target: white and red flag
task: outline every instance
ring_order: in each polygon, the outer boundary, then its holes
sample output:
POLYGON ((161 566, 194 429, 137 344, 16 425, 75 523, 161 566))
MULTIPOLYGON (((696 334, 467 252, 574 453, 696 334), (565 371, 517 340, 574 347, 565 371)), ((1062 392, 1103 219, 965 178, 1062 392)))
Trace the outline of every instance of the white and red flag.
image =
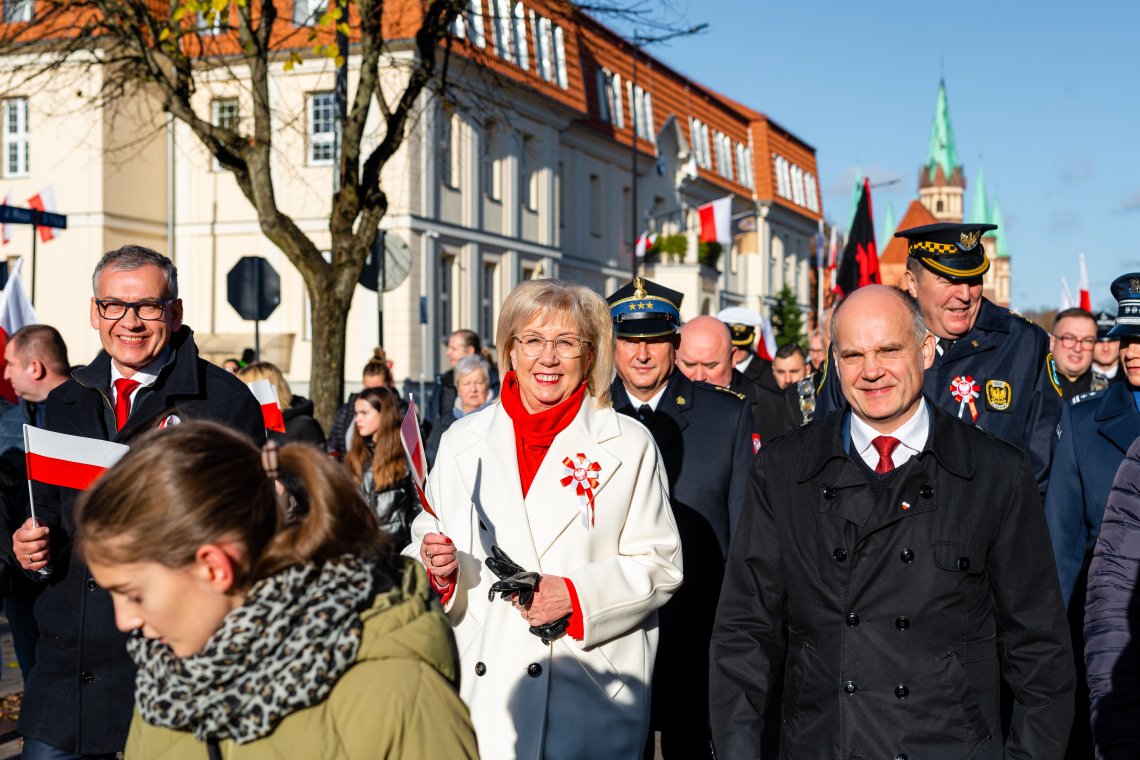
POLYGON ((1084 310, 1091 313, 1092 309, 1091 298, 1089 287, 1087 267, 1086 260, 1084 252, 1079 252, 1079 307, 1084 310))
POLYGON ((262 379, 247 384, 261 407, 265 428, 283 433, 285 432, 285 425, 280 401, 275 388, 268 380, 262 379))
POLYGON ((400 434, 403 447, 408 461, 410 473, 422 506, 427 513, 438 519, 436 512, 432 509, 427 499, 425 491, 425 484, 428 471, 425 450, 420 432, 420 427, 417 415, 414 397, 409 400, 408 410, 401 424, 400 434))
MULTIPOLYGON (((11 240, 9 225, 3 222, 0 226, 0 241, 3 245, 7 245, 11 240)), ((10 197, 10 190, 5 196, 2 205, 7 206, 9 205, 10 197)))
POLYGON ((52 485, 80 490, 85 489, 114 464, 130 449, 127 445, 102 440, 53 432, 25 424, 23 429, 26 458, 27 476, 29 480, 52 485))
POLYGON ((728 196, 698 207, 698 211, 701 228, 699 238, 701 242, 718 242, 727 250, 731 246, 732 240, 731 217, 731 208, 733 196, 728 196))
POLYGON ((832 225, 827 262, 827 269, 834 270, 836 266, 838 249, 837 246, 837 232, 835 226, 832 225))
POLYGON ((658 238, 657 233, 643 232, 637 239, 635 247, 635 256, 640 259, 645 257, 646 253, 655 245, 658 238))
MULTIPOLYGON (((56 212, 58 207, 57 206, 53 187, 49 185, 35 195, 28 199, 28 206, 39 211, 56 212)), ((42 226, 38 226, 37 229, 39 233, 41 242, 46 243, 59 236, 57 230, 50 227, 42 226)))
POLYGON ((1069 285, 1065 277, 1060 277, 1061 291, 1061 297, 1058 311, 1062 311, 1073 307, 1077 304, 1073 299, 1069 285))
POLYGON ((761 334, 758 341, 757 348, 757 352, 760 357, 768 361, 773 361, 775 357, 777 349, 777 345, 771 323, 770 316, 765 316, 761 325, 761 334))
POLYGON ((9 381, 3 378, 4 367, 3 354, 9 336, 24 326, 37 323, 37 317, 28 297, 23 288, 20 273, 22 258, 15 263, 4 290, 0 292, 0 396, 14 403, 17 401, 17 396, 9 381))

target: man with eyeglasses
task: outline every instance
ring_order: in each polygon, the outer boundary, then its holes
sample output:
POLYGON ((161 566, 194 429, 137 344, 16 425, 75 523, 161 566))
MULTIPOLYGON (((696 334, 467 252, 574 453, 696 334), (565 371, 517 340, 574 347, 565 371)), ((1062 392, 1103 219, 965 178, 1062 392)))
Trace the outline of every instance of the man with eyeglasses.
POLYGON ((1083 625, 1088 571, 1115 476, 1131 444, 1140 434, 1140 272, 1122 275, 1111 284, 1111 292, 1118 302, 1118 312, 1109 336, 1120 341, 1122 382, 1111 383, 1105 389, 1076 396, 1066 405, 1057 429, 1052 472, 1045 500, 1045 509, 1063 598, 1068 607, 1078 671, 1077 714, 1070 749, 1092 757, 1092 744, 1089 731, 1088 694, 1084 677, 1083 625))
MULTIPOLYGON (((94 270, 89 323, 98 331, 103 350, 85 367, 72 371, 70 378, 47 395, 45 428, 65 434, 130 444, 142 433, 189 419, 208 419, 223 423, 263 443, 266 435, 260 407, 244 383, 228 372, 200 358, 190 329, 183 324, 183 304, 178 296, 177 273, 172 260, 146 247, 129 245, 104 254, 94 270)), ((36 664, 27 680, 17 729, 26 738, 22 756, 28 760, 72 760, 76 758, 112 758, 123 750, 132 713, 135 668, 126 651, 127 634, 117 630, 111 596, 96 584, 84 563, 70 553, 75 490, 37 485, 34 494, 37 524, 28 519, 13 535, 13 554, 32 578, 48 583, 34 609, 40 633, 36 664)))
MULTIPOLYGON (((652 689, 650 728, 645 757, 654 758, 655 732, 660 732, 663 758, 711 758, 711 737, 708 721, 708 647, 729 543, 741 516, 753 454, 752 443, 753 423, 749 403, 737 393, 722 387, 690 380, 677 366, 678 348, 685 339, 679 334, 682 294, 639 277, 608 297, 615 334, 615 361, 617 376, 611 389, 615 411, 640 420, 649 430, 659 448, 669 487, 670 502, 681 538, 684 561, 684 584, 659 612, 659 640, 652 689)), ((729 355, 727 349, 721 355, 724 370, 729 355)))
POLYGON ((1068 401, 1084 393, 1100 390, 1107 386, 1107 379, 1092 370, 1093 353, 1097 340, 1097 325, 1095 317, 1089 312, 1079 308, 1071 308, 1059 312, 1055 317, 1049 345, 1056 363, 1063 399, 1068 401))

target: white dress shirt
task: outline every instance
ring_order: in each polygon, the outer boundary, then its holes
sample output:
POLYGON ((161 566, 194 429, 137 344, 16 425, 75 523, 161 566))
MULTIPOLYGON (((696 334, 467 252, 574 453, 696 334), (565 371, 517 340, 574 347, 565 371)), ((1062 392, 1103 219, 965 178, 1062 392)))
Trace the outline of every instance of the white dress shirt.
MULTIPOLYGON (((893 450, 892 459, 895 468, 900 467, 922 450, 926 443, 929 433, 930 418, 925 399, 922 399, 917 411, 908 421, 888 435, 899 440, 900 444, 893 450)), ((878 466, 879 454, 872 444, 872 440, 883 434, 874 429, 852 412, 851 417, 851 430, 852 448, 873 471, 878 466)))

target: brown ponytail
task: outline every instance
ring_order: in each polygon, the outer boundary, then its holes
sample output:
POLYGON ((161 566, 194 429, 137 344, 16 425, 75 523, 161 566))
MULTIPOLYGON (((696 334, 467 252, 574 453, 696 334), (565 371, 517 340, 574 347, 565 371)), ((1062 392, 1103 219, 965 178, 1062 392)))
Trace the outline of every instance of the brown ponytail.
POLYGON ((153 431, 138 439, 124 458, 80 496, 76 509, 76 546, 81 553, 96 552, 103 562, 128 563, 154 561, 175 569, 191 564, 199 545, 235 540, 246 550, 234 586, 240 591, 292 564, 310 561, 321 562, 345 553, 368 554, 387 547, 376 520, 341 467, 310 446, 290 443, 279 450, 279 469, 300 487, 306 514, 286 525, 283 506, 285 501, 261 465, 260 450, 245 437, 217 423, 197 421, 153 431))

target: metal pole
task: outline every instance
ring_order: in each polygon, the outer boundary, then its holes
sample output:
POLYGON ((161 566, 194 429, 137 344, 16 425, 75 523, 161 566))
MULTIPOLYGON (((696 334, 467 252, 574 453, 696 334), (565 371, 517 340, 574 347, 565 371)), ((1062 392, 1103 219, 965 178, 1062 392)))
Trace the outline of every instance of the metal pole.
POLYGON ((32 232, 32 241, 31 254, 32 264, 30 301, 33 306, 35 305, 36 290, 37 252, 37 246, 38 228, 33 224, 31 228, 32 232))
POLYGON ((385 262, 386 254, 383 246, 380 251, 374 255, 378 256, 377 264, 378 268, 378 280, 377 284, 378 306, 378 346, 384 347, 383 301, 383 294, 385 290, 386 270, 385 262))
POLYGON ((632 278, 636 278, 638 274, 637 240, 639 235, 638 226, 637 201, 637 173, 638 169, 637 140, 637 106, 636 102, 637 94, 637 38, 636 33, 633 38, 633 73, 630 97, 632 133, 631 138, 631 246, 632 278))
POLYGON ((261 308, 261 269, 262 259, 254 259, 253 276, 254 292, 255 314, 259 317, 255 319, 255 362, 260 362, 260 335, 259 328, 261 308))

